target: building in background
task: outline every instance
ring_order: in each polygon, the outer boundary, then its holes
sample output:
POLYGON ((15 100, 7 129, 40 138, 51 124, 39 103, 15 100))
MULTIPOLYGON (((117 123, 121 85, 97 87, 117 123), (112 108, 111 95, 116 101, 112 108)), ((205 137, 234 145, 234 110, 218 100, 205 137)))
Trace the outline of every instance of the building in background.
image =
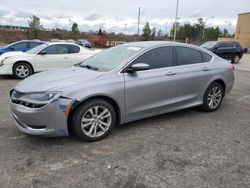
POLYGON ((236 39, 238 40, 243 47, 244 48, 250 48, 250 12, 246 13, 242 13, 238 15, 238 20, 236 29, 235 38, 236 39))

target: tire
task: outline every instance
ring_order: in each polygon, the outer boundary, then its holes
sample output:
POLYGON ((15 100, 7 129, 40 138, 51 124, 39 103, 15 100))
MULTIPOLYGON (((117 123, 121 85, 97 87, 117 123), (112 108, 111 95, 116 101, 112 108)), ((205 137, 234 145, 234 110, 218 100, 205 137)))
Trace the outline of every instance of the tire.
POLYGON ((72 122, 72 129, 74 134, 79 138, 85 141, 89 142, 93 142, 98 141, 106 137, 113 129, 116 124, 116 113, 113 106, 111 104, 104 100, 100 99, 93 99, 82 104, 77 108, 73 115, 72 122))
POLYGON ((27 63, 16 63, 13 68, 13 74, 16 78, 21 79, 23 79, 27 77, 33 73, 32 70, 31 66, 27 63))
POLYGON ((231 62, 234 64, 238 64, 240 60, 240 55, 238 54, 236 54, 232 56, 231 62))
POLYGON ((202 109, 207 112, 213 112, 217 110, 220 106, 223 99, 224 90, 220 83, 214 82, 208 87, 205 93, 203 98, 203 102, 202 109))

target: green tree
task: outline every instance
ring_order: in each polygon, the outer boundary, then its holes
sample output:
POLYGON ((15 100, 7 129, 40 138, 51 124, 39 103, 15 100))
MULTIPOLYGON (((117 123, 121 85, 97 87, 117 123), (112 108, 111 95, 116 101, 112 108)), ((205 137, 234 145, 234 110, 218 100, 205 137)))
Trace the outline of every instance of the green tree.
POLYGON ((78 33, 79 32, 78 25, 75 21, 72 26, 71 31, 74 33, 78 33))
POLYGON ((32 34, 34 39, 35 38, 36 38, 39 32, 39 31, 43 29, 43 27, 40 22, 40 18, 34 15, 33 16, 29 18, 28 22, 29 26, 29 30, 32 34))
POLYGON ((229 33, 227 29, 225 27, 222 32, 222 37, 228 37, 229 35, 229 33))
POLYGON ((98 36, 102 36, 103 34, 101 27, 100 29, 99 27, 98 36))
POLYGON ((148 22, 147 22, 143 29, 143 35, 142 33, 143 40, 149 40, 151 35, 151 30, 148 22))

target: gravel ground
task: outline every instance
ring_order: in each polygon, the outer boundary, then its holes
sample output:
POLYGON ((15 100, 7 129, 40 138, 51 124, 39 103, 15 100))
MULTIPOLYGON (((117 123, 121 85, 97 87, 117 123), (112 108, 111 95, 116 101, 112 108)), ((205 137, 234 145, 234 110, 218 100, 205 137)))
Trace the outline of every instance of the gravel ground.
POLYGON ((213 113, 205 113, 195 109, 189 109, 139 121, 117 127, 109 137, 99 142, 93 143, 85 143, 72 136, 60 138, 42 138, 25 135, 17 130, 10 114, 8 92, 19 81, 9 77, 0 77, 0 182, 1 188, 10 187, 58 187, 117 188, 171 187, 186 188, 190 187, 233 188, 250 187, 250 72, 235 70, 236 82, 230 95, 226 97, 220 109, 213 113))

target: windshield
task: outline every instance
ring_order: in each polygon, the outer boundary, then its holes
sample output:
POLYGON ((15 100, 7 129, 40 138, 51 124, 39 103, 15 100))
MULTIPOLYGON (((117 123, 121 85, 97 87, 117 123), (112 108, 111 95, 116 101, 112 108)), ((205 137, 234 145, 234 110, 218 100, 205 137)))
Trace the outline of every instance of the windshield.
POLYGON ((218 42, 207 42, 203 44, 202 43, 201 47, 209 49, 213 48, 217 43, 218 42))
POLYGON ((35 54, 39 52, 43 49, 49 45, 47 44, 42 44, 40 45, 35 47, 27 51, 26 53, 35 54))
POLYGON ((103 71, 109 71, 115 68, 120 65, 123 61, 135 54, 137 51, 141 50, 141 47, 137 47, 121 46, 115 46, 117 47, 110 48, 99 53, 94 56, 90 57, 92 58, 87 59, 80 64, 80 66, 85 67, 87 67, 86 66, 95 68, 96 70, 103 71))

